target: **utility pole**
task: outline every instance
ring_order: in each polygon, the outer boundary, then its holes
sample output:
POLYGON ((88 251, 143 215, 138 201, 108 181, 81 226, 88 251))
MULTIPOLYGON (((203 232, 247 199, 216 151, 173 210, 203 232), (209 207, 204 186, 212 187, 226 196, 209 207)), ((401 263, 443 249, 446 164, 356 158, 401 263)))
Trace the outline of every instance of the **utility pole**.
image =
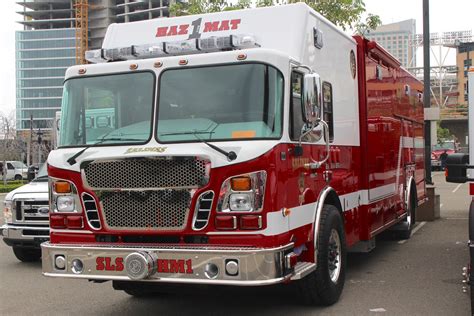
POLYGON ((41 162, 41 151, 42 137, 43 133, 39 127, 37 134, 38 136, 37 140, 38 142, 38 167, 41 162))
POLYGON ((28 146, 27 155, 27 162, 28 166, 32 164, 33 161, 32 156, 32 145, 33 139, 32 141, 33 133, 33 116, 31 113, 30 118, 30 134, 28 146))
MULTIPOLYGON (((423 61, 424 87, 423 100, 425 109, 431 107, 430 78, 430 45, 429 22, 429 0, 423 0, 423 61)), ((433 183, 431 175, 431 121, 425 119, 424 123, 424 127, 425 151, 425 180, 428 185, 433 183)))

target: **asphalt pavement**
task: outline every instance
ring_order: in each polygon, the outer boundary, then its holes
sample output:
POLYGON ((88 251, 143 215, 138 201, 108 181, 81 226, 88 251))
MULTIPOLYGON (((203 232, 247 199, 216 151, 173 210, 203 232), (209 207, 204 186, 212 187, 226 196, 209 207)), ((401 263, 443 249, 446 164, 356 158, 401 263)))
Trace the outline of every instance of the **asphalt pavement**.
MULTIPOLYGON (((181 287, 153 298, 139 299, 131 297, 123 292, 113 290, 110 282, 97 284, 82 280, 48 278, 41 276, 41 263, 21 263, 14 256, 10 248, 0 242, 0 315, 133 315, 137 314, 180 315, 196 314, 201 315, 371 315, 379 314, 390 315, 470 315, 469 295, 462 292, 461 269, 468 262, 467 235, 467 222, 469 198, 467 184, 460 185, 445 183, 442 173, 435 173, 433 178, 437 187, 437 193, 441 195, 441 219, 432 222, 420 223, 411 239, 405 242, 394 239, 387 235, 377 239, 377 247, 369 254, 349 254, 345 288, 339 302, 329 307, 311 307, 302 304, 296 284, 256 288, 240 287, 233 288, 221 287, 181 287)), ((0 200, 2 207, 4 195, 0 195, 0 200)))

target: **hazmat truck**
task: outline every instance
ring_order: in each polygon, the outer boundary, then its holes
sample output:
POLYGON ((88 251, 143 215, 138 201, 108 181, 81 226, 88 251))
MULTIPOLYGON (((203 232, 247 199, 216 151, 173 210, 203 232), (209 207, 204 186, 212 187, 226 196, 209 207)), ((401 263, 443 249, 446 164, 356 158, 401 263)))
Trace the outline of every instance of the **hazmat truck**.
POLYGON ((422 84, 400 66, 399 62, 378 44, 358 36, 350 37, 304 3, 110 25, 101 48, 85 54, 91 64, 70 67, 65 74, 59 145, 48 157, 50 193, 50 241, 42 244, 42 271, 45 276, 112 281, 114 288, 136 296, 145 295, 159 283, 253 286, 298 282, 307 302, 327 305, 335 303, 342 292, 345 280, 347 251, 370 251, 375 245, 375 235, 392 228, 403 238, 408 238, 415 221, 416 209, 425 199, 422 84), (93 124, 88 118, 93 111, 98 113, 93 124))

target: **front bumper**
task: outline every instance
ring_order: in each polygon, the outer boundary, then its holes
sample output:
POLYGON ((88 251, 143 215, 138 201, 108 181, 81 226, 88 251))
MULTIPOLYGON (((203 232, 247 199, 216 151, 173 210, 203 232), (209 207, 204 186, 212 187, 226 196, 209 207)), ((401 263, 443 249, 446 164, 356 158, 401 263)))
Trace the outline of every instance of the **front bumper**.
POLYGON ((15 226, 6 224, 0 227, 1 234, 5 243, 10 246, 32 247, 36 248, 40 248, 41 243, 49 240, 49 227, 25 226, 15 226))
POLYGON ((431 160, 431 166, 434 167, 441 167, 441 161, 439 160, 431 160))
POLYGON ((253 286, 274 284, 301 278, 313 271, 316 267, 314 263, 299 263, 293 267, 289 267, 287 257, 293 251, 293 244, 275 248, 246 248, 228 247, 224 248, 210 247, 161 247, 157 248, 104 246, 90 245, 56 245, 46 242, 41 245, 42 251, 42 267, 43 275, 53 277, 62 277, 104 280, 136 280, 154 282, 203 284, 219 284, 253 286), (142 279, 135 278, 135 271, 140 269, 140 264, 134 259, 143 255, 152 259, 150 263, 141 265, 152 272, 142 279), (232 274, 228 273, 226 266, 229 261, 236 262, 238 266, 237 272, 232 274), (75 269, 72 261, 77 259, 81 260, 83 268, 81 274, 75 269), (213 276, 209 275, 209 265, 217 269, 217 274, 213 276), (59 255, 64 268, 58 268, 55 262, 59 255))

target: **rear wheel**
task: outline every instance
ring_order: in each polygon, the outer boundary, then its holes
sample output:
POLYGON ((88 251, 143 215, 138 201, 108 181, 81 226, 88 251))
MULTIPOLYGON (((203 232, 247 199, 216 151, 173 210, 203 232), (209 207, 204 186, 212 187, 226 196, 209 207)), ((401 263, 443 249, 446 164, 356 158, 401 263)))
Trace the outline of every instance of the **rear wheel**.
POLYGON ((416 219, 416 200, 415 195, 416 197, 416 192, 412 192, 411 195, 410 200, 408 203, 407 217, 401 222, 402 228, 398 231, 398 235, 400 239, 410 239, 412 230, 415 225, 416 219))
POLYGON ((301 293, 307 303, 314 305, 331 305, 338 301, 343 289, 345 281, 346 253, 346 245, 343 221, 340 213, 337 208, 331 205, 325 205, 322 210, 320 222, 318 242, 317 249, 314 250, 317 257, 317 269, 300 282, 301 289, 301 293))
POLYGON ((17 247, 13 247, 13 252, 17 259, 23 262, 31 262, 38 261, 41 257, 41 251, 40 249, 28 248, 17 247))

